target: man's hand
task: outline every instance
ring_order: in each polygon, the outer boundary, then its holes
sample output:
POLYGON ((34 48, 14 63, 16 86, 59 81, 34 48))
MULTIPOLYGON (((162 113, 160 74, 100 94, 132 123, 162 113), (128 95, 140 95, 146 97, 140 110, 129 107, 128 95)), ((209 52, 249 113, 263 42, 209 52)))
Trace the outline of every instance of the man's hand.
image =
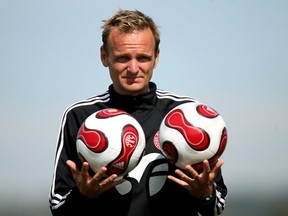
POLYGON ((125 181, 125 179, 115 180, 118 176, 115 174, 111 175, 108 177, 106 177, 105 173, 108 169, 105 167, 101 167, 93 177, 90 176, 88 171, 89 169, 89 165, 87 162, 83 162, 81 171, 78 170, 75 163, 71 160, 67 160, 67 162, 66 162, 70 169, 77 186, 81 194, 88 198, 95 198, 99 197, 102 193, 119 184, 120 184, 125 181))
POLYGON ((224 162, 223 160, 218 160, 218 161, 215 165, 211 171, 211 169, 208 160, 204 160, 203 163, 203 172, 199 174, 196 170, 191 167, 193 166, 188 165, 185 167, 186 171, 186 174, 180 170, 176 168, 175 172, 179 177, 179 178, 169 175, 168 178, 169 179, 180 185, 186 189, 191 195, 198 199, 204 199, 210 195, 212 195, 214 191, 213 190, 213 184, 215 177, 216 179, 217 174, 224 162))

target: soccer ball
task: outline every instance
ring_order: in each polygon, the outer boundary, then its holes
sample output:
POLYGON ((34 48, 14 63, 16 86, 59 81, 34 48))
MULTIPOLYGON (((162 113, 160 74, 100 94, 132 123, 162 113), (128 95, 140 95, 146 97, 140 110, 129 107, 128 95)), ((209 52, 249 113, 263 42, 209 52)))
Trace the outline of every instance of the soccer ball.
POLYGON ((204 168, 202 164, 203 160, 207 159, 211 165, 215 164, 226 148, 227 140, 227 129, 224 120, 216 110, 204 104, 196 102, 188 102, 177 106, 166 115, 161 123, 159 131, 159 143, 162 151, 169 161, 179 168, 184 169, 186 165, 192 165, 193 168, 200 171, 204 168))
POLYGON ((116 174, 119 176, 124 176, 132 170, 138 163, 142 157, 146 143, 144 132, 141 126, 137 120, 129 114, 121 110, 111 108, 107 108, 96 112, 90 115, 82 124, 77 135, 76 146, 78 154, 81 160, 89 163, 91 169, 96 173, 99 168, 106 165, 107 170, 106 175, 116 174))

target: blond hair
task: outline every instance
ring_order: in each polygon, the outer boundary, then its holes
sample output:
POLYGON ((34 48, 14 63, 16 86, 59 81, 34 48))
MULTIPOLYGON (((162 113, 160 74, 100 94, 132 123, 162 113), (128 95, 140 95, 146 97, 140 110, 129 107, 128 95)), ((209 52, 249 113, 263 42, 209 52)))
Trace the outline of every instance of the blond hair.
POLYGON ((107 46, 108 37, 113 29, 116 28, 122 32, 125 33, 130 33, 136 30, 141 31, 147 28, 150 28, 154 37, 155 41, 155 53, 157 53, 159 48, 160 40, 160 33, 157 26, 156 25, 152 19, 141 12, 137 10, 123 10, 119 9, 110 19, 106 20, 103 20, 104 24, 102 27, 103 30, 102 35, 103 48, 106 52, 108 51, 107 46))

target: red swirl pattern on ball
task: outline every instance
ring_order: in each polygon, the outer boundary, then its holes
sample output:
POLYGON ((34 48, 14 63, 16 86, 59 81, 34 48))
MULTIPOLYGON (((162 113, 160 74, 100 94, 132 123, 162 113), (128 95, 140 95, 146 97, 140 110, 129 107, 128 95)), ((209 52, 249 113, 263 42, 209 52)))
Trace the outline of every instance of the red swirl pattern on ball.
MULTIPOLYGON (((208 159, 210 166, 213 166, 218 160, 223 153, 226 148, 227 143, 228 139, 228 135, 226 127, 224 127, 222 133, 220 142, 219 147, 217 151, 214 155, 214 156, 209 159, 208 159)), ((197 170, 203 170, 203 165, 201 161, 200 163, 199 163, 192 165, 193 168, 197 170)))
POLYGON ((109 108, 101 110, 100 111, 96 113, 96 118, 102 119, 116 116, 124 114, 129 115, 129 114, 124 111, 112 108, 109 108))
POLYGON ((178 159, 178 152, 175 146, 172 142, 168 141, 165 141, 163 144, 162 148, 165 153, 165 154, 167 158, 171 163, 175 164, 178 159))
POLYGON ((167 127, 173 128, 177 130, 182 134, 186 141, 189 146, 193 149, 198 151, 202 151, 208 148, 210 143, 210 139, 209 136, 206 131, 198 127, 193 126, 186 118, 182 110, 180 109, 176 109, 174 110, 170 111, 165 120, 165 125, 166 123, 167 127))
POLYGON ((107 165, 107 174, 110 175, 114 173, 119 175, 123 173, 128 167, 130 159, 135 149, 138 144, 139 136, 137 129, 133 126, 133 125, 129 124, 123 128, 122 135, 122 143, 121 141, 122 146, 121 151, 115 160, 114 160, 107 165))
POLYGON ((218 112, 211 107, 210 107, 206 105, 201 104, 202 105, 198 105, 196 108, 197 112, 201 115, 207 118, 214 118, 218 116, 219 114, 218 112))
POLYGON ((84 125, 83 123, 79 130, 77 137, 77 139, 81 140, 90 150, 96 153, 98 153, 102 152, 106 150, 108 146, 108 141, 105 136, 101 131, 94 129, 92 129, 85 127, 85 123, 84 125))

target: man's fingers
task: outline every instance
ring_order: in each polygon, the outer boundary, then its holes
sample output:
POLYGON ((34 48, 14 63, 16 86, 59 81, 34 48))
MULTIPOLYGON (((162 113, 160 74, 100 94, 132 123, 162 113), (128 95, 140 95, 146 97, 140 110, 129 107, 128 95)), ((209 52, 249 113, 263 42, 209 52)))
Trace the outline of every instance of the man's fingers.
POLYGON ((219 159, 213 169, 213 171, 216 175, 224 163, 224 160, 220 159, 219 159))
POLYGON ((75 163, 71 160, 67 160, 66 163, 69 167, 70 169, 73 173, 77 172, 77 168, 75 163))
POLYGON ((107 169, 106 167, 101 167, 96 173, 91 180, 91 184, 95 184, 95 185, 99 184, 99 183, 103 176, 105 176, 105 171, 106 173, 107 169))

